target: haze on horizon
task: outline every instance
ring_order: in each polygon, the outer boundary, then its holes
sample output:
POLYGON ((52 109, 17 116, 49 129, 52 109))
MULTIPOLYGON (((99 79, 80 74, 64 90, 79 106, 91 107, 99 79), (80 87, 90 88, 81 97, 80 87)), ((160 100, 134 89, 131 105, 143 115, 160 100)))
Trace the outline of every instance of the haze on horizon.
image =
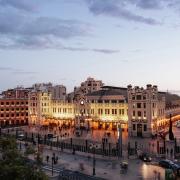
POLYGON ((18 85, 30 86, 35 83, 40 82, 51 82, 57 84, 64 84, 70 92, 74 86, 77 86, 89 76, 102 80, 107 85, 111 85, 125 87, 129 84, 143 86, 149 83, 158 85, 160 90, 172 90, 176 91, 180 90, 180 84, 178 79, 180 76, 179 66, 180 68, 180 40, 179 36, 180 28, 180 1, 176 0, 71 0, 4 0, 0 0, 0 90, 16 87, 18 85))

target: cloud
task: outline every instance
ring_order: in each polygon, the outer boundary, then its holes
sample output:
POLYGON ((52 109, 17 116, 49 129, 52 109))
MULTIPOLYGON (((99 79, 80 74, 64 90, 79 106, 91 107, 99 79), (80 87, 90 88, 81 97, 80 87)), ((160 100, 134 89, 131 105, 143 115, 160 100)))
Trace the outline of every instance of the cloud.
MULTIPOLYGON (((126 8, 128 1, 111 0, 86 0, 86 2, 90 11, 91 12, 95 15, 104 15, 118 18, 125 19, 125 20, 137 22, 146 24, 151 25, 158 25, 161 23, 152 18, 146 17, 139 15, 136 14, 126 8)), ((143 6, 142 2, 141 5, 142 6, 143 6)), ((140 3, 140 1, 138 2, 140 3)), ((140 6, 140 4, 138 5, 140 6)), ((130 1, 129 2, 130 4, 130 1)), ((147 6, 147 3, 146 4, 147 6)), ((145 4, 144 5, 145 7, 145 4)))
POLYGON ((21 69, 18 69, 10 67, 0 67, 0 71, 5 71, 15 74, 20 75, 25 74, 23 75, 28 75, 37 74, 37 72, 30 71, 26 71, 21 69))
POLYGON ((38 73, 36 72, 31 71, 27 71, 19 70, 21 71, 16 71, 12 72, 13 74, 20 75, 33 75, 38 73))
POLYGON ((28 17, 25 15, 14 13, 6 13, 0 12, 0 49, 14 49, 18 48, 22 49, 51 48, 55 48, 60 45, 62 40, 66 40, 74 38, 81 37, 89 35, 90 24, 89 24, 74 20, 66 20, 58 18, 53 17, 28 17))
POLYGON ((101 53, 108 54, 119 53, 120 51, 119 50, 107 49, 92 49, 92 51, 101 53))
POLYGON ((138 7, 145 10, 151 9, 155 10, 156 9, 161 9, 162 7, 162 3, 166 1, 167 0, 129 0, 127 1, 131 4, 133 4, 138 7))
POLYGON ((7 67, 0 67, 0 71, 9 71, 13 70, 13 68, 7 67))
POLYGON ((33 0, 0 0, 0 5, 3 6, 8 7, 12 7, 19 10, 30 11, 34 11, 36 9, 35 2, 34 4, 33 0))

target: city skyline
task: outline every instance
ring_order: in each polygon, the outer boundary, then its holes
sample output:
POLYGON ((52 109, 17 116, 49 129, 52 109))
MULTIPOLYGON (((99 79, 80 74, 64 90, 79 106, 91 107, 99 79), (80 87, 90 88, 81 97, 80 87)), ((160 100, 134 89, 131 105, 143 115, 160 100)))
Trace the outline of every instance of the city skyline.
POLYGON ((16 87, 18 85, 30 86, 35 83, 42 82, 51 82, 57 84, 63 84, 67 87, 68 91, 72 91, 74 86, 78 86, 83 81, 90 76, 103 81, 106 85, 110 85, 126 87, 129 84, 143 86, 149 83, 158 85, 159 90, 180 90, 177 79, 180 74, 178 70, 180 63, 178 60, 180 54, 178 50, 179 43, 178 34, 180 28, 178 23, 180 3, 178 1, 162 0, 161 1, 155 0, 149 1, 137 0, 133 1, 129 0, 120 2, 116 0, 100 1, 94 0, 90 1, 84 0, 63 0, 45 1, 7 0, 9 1, 0 0, 0 51, 1 55, 0 76, 1 85, 0 90, 16 87))

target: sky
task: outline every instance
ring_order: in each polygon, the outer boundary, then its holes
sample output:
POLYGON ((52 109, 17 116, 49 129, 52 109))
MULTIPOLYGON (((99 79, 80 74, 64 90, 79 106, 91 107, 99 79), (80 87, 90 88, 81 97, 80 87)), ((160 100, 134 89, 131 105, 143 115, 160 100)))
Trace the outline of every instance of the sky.
POLYGON ((0 90, 22 86, 28 87, 35 83, 46 82, 51 82, 55 84, 64 84, 70 92, 74 86, 78 85, 88 77, 90 76, 103 81, 107 85, 111 85, 125 87, 129 84, 143 86, 150 83, 158 85, 160 90, 178 92, 180 89, 179 72, 180 64, 180 0, 0 0, 0 90))

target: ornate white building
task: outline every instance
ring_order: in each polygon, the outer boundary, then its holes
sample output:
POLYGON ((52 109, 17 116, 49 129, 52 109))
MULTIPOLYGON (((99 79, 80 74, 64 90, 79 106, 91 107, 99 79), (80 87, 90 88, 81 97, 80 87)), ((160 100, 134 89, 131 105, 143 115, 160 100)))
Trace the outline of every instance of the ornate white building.
POLYGON ((158 92, 158 90, 157 86, 153 86, 149 84, 150 85, 147 85, 146 89, 142 88, 140 88, 137 86, 133 88, 130 84, 128 87, 128 121, 129 135, 132 136, 149 137, 153 134, 156 134, 159 126, 165 121, 165 97, 164 93, 162 93, 158 92))

